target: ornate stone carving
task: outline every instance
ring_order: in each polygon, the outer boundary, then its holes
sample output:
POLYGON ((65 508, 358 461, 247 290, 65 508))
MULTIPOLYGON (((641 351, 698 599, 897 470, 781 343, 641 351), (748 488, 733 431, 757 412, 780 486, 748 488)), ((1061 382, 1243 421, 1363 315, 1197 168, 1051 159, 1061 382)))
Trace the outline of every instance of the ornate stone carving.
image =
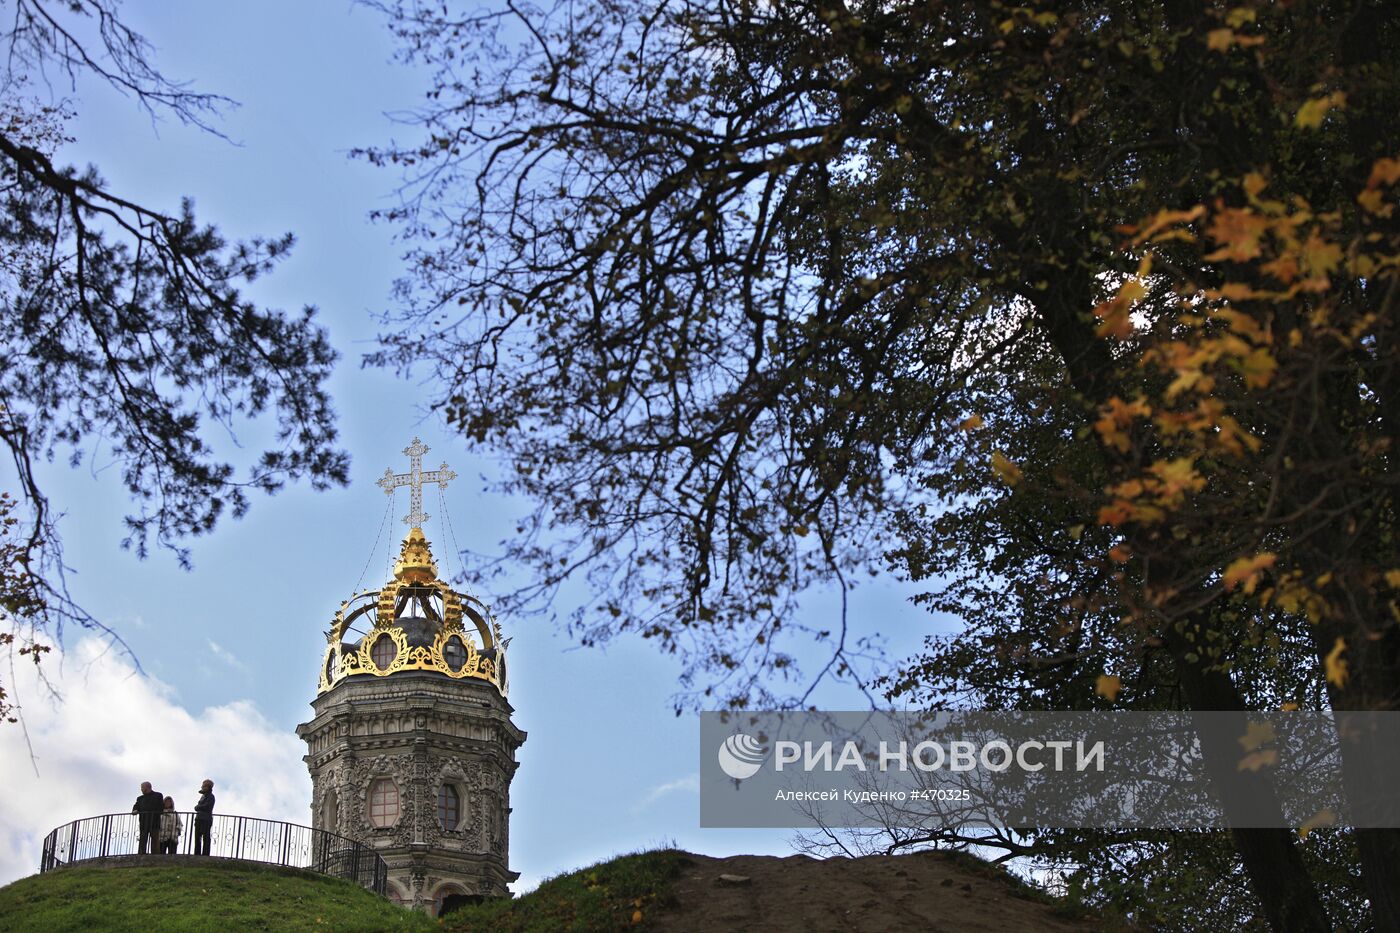
POLYGON ((508 784, 516 768, 515 751, 526 736, 511 723, 511 708, 504 695, 504 638, 485 604, 450 589, 438 579, 427 540, 415 526, 405 540, 393 580, 381 589, 362 592, 337 613, 322 665, 314 720, 297 728, 309 747, 307 760, 312 779, 313 824, 374 846, 390 866, 390 879, 406 902, 422 907, 432 904, 433 892, 445 888, 493 896, 508 894, 506 884, 517 876, 508 869, 508 784), (370 820, 370 787, 377 778, 393 779, 399 794, 399 817, 391 827, 374 827, 370 820), (455 829, 445 831, 438 820, 438 794, 445 783, 458 790, 459 818, 455 829), (393 641, 394 657, 382 670, 371 656, 372 640, 384 634, 393 641), (452 637, 462 639, 461 654, 454 645, 444 654, 452 637), (418 610, 404 609, 415 599, 418 610))

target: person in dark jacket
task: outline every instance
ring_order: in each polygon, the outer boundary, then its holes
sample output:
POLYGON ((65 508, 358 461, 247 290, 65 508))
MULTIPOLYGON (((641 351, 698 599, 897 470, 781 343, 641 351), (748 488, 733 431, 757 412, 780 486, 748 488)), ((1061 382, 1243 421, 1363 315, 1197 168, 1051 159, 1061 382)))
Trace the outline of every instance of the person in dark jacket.
POLYGON ((210 855, 210 837, 215 797, 212 792, 214 784, 211 780, 205 779, 202 784, 199 791, 200 797, 195 807, 194 840, 194 855, 210 855))
POLYGON ((144 782, 140 785, 141 793, 133 804, 132 812, 138 814, 138 854, 154 853, 158 851, 157 839, 160 828, 160 818, 164 808, 162 795, 154 791, 150 782, 144 782))

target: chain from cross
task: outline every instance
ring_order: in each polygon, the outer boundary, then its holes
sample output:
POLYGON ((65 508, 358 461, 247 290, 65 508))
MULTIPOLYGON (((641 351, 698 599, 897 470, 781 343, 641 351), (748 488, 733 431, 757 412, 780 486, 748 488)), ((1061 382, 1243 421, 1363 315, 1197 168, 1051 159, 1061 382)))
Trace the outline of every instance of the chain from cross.
POLYGON ((444 461, 438 470, 427 472, 422 471, 422 458, 430 449, 416 436, 411 445, 402 450, 410 459, 410 472, 395 474, 391 468, 387 468, 383 477, 376 482, 391 497, 396 488, 406 486, 410 488, 410 512, 402 521, 417 529, 430 517, 422 511, 422 486, 427 483, 437 483, 442 487, 457 476, 444 461))

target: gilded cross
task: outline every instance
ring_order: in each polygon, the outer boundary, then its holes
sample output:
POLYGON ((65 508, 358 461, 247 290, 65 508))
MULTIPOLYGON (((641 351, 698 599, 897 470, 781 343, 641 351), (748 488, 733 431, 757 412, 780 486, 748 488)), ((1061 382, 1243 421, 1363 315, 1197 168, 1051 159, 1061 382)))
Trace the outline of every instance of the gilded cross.
POLYGON ((427 472, 422 471, 422 456, 430 450, 419 438, 415 437, 411 445, 402 450, 410 459, 410 472, 395 474, 391 468, 386 468, 385 475, 376 483, 392 496, 396 488, 406 486, 410 488, 410 512, 403 520, 412 527, 418 528, 430 517, 422 511, 422 486, 426 483, 437 483, 444 488, 449 481, 457 477, 444 461, 438 470, 427 472))

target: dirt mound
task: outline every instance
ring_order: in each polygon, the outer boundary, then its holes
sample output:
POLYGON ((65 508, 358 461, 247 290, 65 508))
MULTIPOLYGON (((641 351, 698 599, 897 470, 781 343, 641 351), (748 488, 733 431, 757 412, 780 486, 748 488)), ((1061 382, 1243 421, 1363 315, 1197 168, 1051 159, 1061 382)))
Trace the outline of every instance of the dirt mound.
POLYGON ((1114 928, 1096 919, 1074 919, 1062 906, 1028 888, 1002 870, 969 856, 925 851, 906 855, 819 859, 802 856, 778 857, 745 855, 721 858, 684 854, 681 873, 668 892, 667 903, 649 916, 648 929, 679 932, 732 930, 803 933, 832 930, 937 933, 1004 933, 1106 930, 1114 928))

